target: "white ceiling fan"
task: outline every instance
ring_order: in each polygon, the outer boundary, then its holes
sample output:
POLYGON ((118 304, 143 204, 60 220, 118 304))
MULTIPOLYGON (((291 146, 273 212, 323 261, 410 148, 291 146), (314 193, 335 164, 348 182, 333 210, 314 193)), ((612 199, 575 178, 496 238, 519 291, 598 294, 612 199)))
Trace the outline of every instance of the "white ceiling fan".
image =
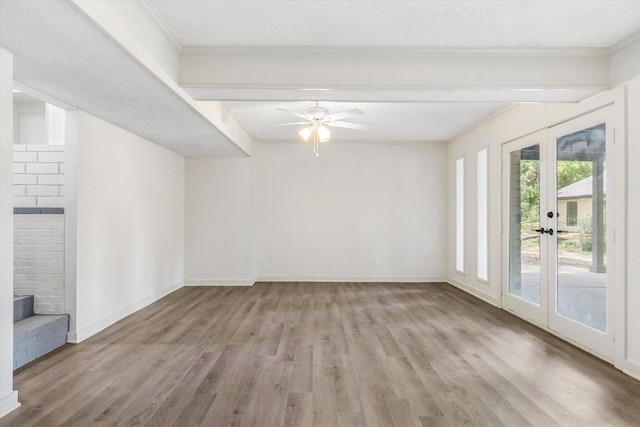
POLYGON ((280 124, 276 126, 301 125, 308 125, 298 132, 301 137, 307 142, 311 137, 314 144, 314 152, 318 157, 319 153, 319 142, 327 142, 331 137, 330 127, 339 127, 358 130, 367 129, 369 126, 355 123, 340 121, 347 118, 366 114, 358 109, 352 109, 332 114, 329 109, 320 106, 317 102, 314 107, 308 108, 301 113, 294 112, 283 108, 275 108, 278 110, 305 120, 305 121, 280 124))

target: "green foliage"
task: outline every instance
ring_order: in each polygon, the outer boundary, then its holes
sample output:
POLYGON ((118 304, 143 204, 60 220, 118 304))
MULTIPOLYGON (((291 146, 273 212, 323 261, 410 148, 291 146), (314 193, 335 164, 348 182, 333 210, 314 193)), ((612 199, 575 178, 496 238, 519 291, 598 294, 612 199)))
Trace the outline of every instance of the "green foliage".
POLYGON ((521 223, 533 223, 534 227, 539 221, 540 179, 539 160, 521 160, 520 165, 521 210, 521 223))
POLYGON ((590 252, 592 249, 592 215, 587 215, 579 220, 579 237, 581 250, 584 252, 590 252))
POLYGON ((559 161, 557 164, 557 188, 560 189, 592 175, 592 162, 588 161, 559 161))

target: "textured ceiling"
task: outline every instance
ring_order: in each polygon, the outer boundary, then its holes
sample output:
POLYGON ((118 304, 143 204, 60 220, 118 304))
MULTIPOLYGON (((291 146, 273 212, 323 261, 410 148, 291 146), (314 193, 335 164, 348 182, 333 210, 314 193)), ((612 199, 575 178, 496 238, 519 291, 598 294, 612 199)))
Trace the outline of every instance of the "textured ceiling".
POLYGON ((593 47, 609 47, 640 28, 640 0, 570 0, 424 1, 321 1, 317 0, 217 1, 152 0, 151 3, 182 45, 237 46, 393 46, 442 48, 593 47))
MULTIPOLYGON (((306 0, 286 1, 194 1, 150 0, 150 4, 174 40, 182 46, 327 47, 372 47, 492 49, 517 48, 610 47, 640 28, 640 0, 538 1, 317 1, 306 0)), ((279 127, 275 124, 294 120, 274 108, 278 107, 301 111, 313 101, 324 100, 322 104, 335 111, 353 108, 356 104, 329 101, 363 101, 356 106, 367 113, 353 121, 370 125, 369 130, 359 131, 334 128, 334 139, 387 141, 418 140, 432 141, 447 140, 505 106, 502 101, 510 98, 499 91, 474 92, 471 98, 465 98, 453 90, 435 91, 430 97, 440 97, 439 102, 403 102, 413 94, 407 91, 386 91, 382 100, 379 94, 360 90, 346 91, 309 91, 286 88, 233 88, 197 86, 184 88, 197 99, 233 99, 242 91, 243 99, 267 102, 231 102, 230 106, 248 131, 259 141, 295 140, 297 127, 279 127)), ((542 101, 567 102, 566 95, 561 90, 541 91, 542 101)), ((582 99, 595 94, 585 89, 582 99)))
MULTIPOLYGON (((468 1, 331 1, 306 0, 286 1, 171 1, 141 1, 136 3, 157 19, 158 28, 180 46, 270 46, 448 48, 472 49, 610 47, 640 28, 640 0, 468 1)), ((58 0, 40 1, 0 0, 0 44, 14 53, 16 81, 185 155, 243 155, 242 151, 183 99, 86 16, 71 2, 58 0)), ((346 140, 401 141, 431 141, 448 139, 503 107, 503 101, 517 101, 489 91, 469 92, 471 98, 461 97, 454 88, 437 88, 438 103, 393 101, 425 101, 419 97, 412 99, 390 92, 381 97, 362 90, 348 90, 342 99, 330 91, 321 94, 277 86, 264 88, 245 88, 247 102, 231 102, 233 112, 257 140, 293 140, 297 128, 274 126, 290 119, 287 115, 276 111, 275 106, 302 112, 314 98, 326 100, 321 104, 336 112, 357 106, 367 114, 352 121, 370 125, 367 131, 335 129, 334 138, 346 140), (359 104, 334 102, 339 100, 359 101, 359 104)), ((213 91, 199 99, 234 99, 224 96, 224 91, 238 89, 203 87, 189 90, 213 91)), ((554 88, 560 98, 540 101, 561 101, 563 87, 554 88)))
MULTIPOLYGON (((369 129, 359 130, 339 128, 331 128, 333 140, 370 141, 444 141, 454 137, 457 133, 492 114, 505 105, 498 103, 350 103, 322 102, 319 106, 327 108, 334 113, 356 108, 360 109, 365 115, 344 119, 343 121, 367 125, 369 129)), ((309 102, 276 103, 271 102, 234 102, 230 104, 245 127, 259 141, 280 141, 299 140, 296 132, 305 126, 277 126, 277 124, 302 121, 299 119, 275 108, 282 108, 299 113, 316 104, 309 102)))

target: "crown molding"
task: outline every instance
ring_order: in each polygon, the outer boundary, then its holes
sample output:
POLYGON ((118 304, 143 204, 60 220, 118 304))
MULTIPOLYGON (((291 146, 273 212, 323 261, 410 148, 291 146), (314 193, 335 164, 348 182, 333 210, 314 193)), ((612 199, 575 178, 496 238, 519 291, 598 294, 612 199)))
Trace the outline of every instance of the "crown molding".
POLYGON ((640 30, 625 38, 611 47, 609 50, 610 53, 614 53, 631 45, 640 42, 640 30))
POLYGON ((183 48, 183 47, 164 20, 153 6, 148 0, 136 0, 136 3, 165 38, 169 42, 180 52, 183 48))

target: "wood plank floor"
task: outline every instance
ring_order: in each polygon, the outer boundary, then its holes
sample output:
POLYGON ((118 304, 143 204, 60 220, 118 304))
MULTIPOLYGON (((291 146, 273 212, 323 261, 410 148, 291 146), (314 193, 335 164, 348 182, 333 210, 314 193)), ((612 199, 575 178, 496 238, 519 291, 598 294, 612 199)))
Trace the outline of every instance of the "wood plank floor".
POLYGON ((394 426, 640 426, 640 383, 606 364, 503 311, 490 306, 446 284, 312 283, 259 283, 252 287, 184 288, 138 312, 79 345, 70 345, 17 371, 14 381, 23 406, 0 421, 1 426, 319 426, 323 427, 394 426))

